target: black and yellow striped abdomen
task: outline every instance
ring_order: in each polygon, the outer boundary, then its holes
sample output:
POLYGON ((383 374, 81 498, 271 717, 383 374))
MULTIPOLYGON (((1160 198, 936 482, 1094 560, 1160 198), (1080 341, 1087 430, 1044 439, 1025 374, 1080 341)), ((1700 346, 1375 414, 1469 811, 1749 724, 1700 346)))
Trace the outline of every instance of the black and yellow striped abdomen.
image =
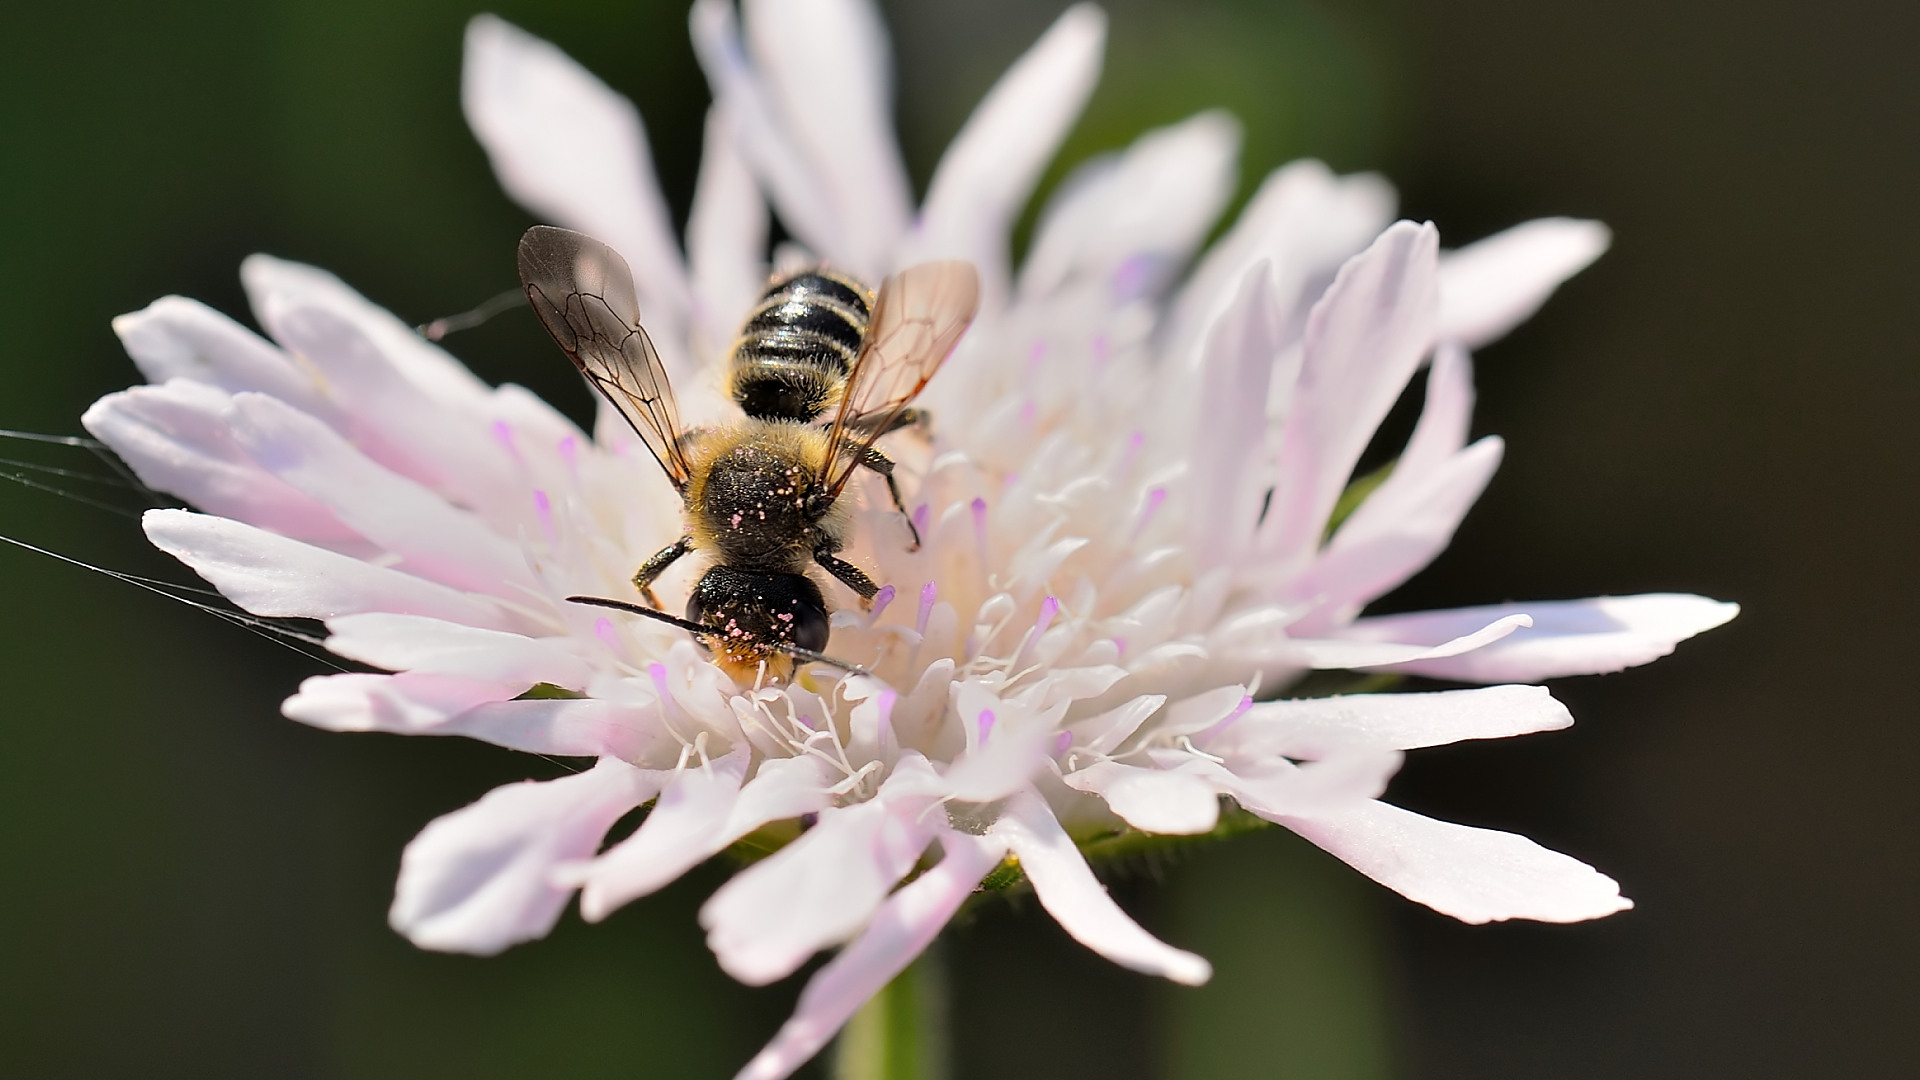
POLYGON ((730 357, 728 393, 747 415, 761 420, 813 422, 838 402, 866 331, 870 315, 871 293, 855 280, 818 267, 775 281, 748 319, 730 357))

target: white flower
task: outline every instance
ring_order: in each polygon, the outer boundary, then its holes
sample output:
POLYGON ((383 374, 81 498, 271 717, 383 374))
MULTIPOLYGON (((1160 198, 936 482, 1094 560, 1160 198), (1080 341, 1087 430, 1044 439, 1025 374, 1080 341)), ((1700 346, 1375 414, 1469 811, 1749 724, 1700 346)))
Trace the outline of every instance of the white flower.
MULTIPOLYGON (((983 275, 983 314, 925 396, 935 435, 893 437, 923 547, 869 490, 848 558, 888 585, 869 617, 840 590, 830 651, 876 674, 783 686, 736 687, 678 630, 565 602, 568 595, 626 596, 638 561, 680 535, 680 505, 634 437, 604 411, 594 439, 521 388, 485 386, 440 349, 324 272, 255 255, 242 275, 267 341, 196 302, 171 296, 114 324, 149 383, 100 400, 84 421, 149 483, 201 508, 150 512, 145 531, 249 612, 326 620, 331 651, 383 671, 311 677, 284 706, 288 717, 335 730, 464 735, 535 753, 597 757, 593 768, 555 781, 513 784, 430 824, 405 851, 392 924, 422 947, 486 954, 547 933, 575 890, 593 921, 753 833, 793 840, 721 887, 700 917, 723 968, 750 984, 786 977, 822 948, 842 948, 810 981, 795 1015, 742 1076, 782 1077, 818 1050, 862 1002, 911 961, 990 872, 1013 858, 1042 905, 1078 940, 1124 966, 1196 984, 1209 965, 1139 928, 1106 895, 1074 842, 1124 829, 1194 835, 1216 827, 1223 797, 1301 834, 1401 894, 1466 921, 1591 919, 1629 906, 1609 877, 1518 836, 1435 821, 1377 800, 1405 749, 1566 727, 1567 711, 1535 685, 1286 701, 1273 697, 1311 668, 1406 672, 1471 683, 1524 683, 1645 663, 1735 611, 1697 596, 1649 595, 1365 617, 1359 613, 1438 554, 1499 463, 1498 438, 1469 443, 1470 347, 1502 334, 1607 244, 1596 223, 1541 220, 1448 255, 1430 225, 1394 223, 1388 185, 1303 161, 1273 173, 1219 243, 1197 250, 1231 191, 1238 131, 1225 115, 1203 114, 1081 168, 1046 211, 1018 275, 1008 266, 1008 229, 1096 81, 1105 23, 1097 8, 1071 8, 995 87, 947 152, 917 212, 888 123, 884 34, 866 0, 748 1, 743 43, 727 0, 699 0, 694 38, 717 94, 683 258, 655 184, 637 111, 553 47, 488 16, 471 23, 463 100, 507 190, 543 217, 606 239, 632 263, 645 319, 693 418, 722 415, 710 373, 767 276, 768 201, 807 252, 869 278, 929 257, 970 258, 983 275), (1431 362, 1424 411, 1394 470, 1349 513, 1339 504, 1362 451, 1411 376, 1431 362), (633 836, 599 851, 615 819, 653 802, 633 836)), ((692 580, 683 568, 661 581, 669 596, 692 580)))

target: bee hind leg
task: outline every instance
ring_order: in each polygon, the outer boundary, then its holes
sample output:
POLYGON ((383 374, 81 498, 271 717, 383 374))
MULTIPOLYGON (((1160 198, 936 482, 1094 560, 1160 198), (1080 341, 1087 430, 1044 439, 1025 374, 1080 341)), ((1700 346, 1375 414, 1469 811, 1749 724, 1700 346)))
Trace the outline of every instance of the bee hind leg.
POLYGON ((821 548, 812 553, 815 560, 826 571, 846 585, 860 596, 863 610, 870 610, 871 601, 878 591, 878 586, 864 571, 834 555, 831 549, 821 548))
POLYGON ((895 463, 874 447, 866 446, 861 453, 860 464, 884 477, 892 502, 905 519, 912 539, 908 551, 918 551, 921 546, 921 539, 911 516, 906 509, 894 474, 895 463))
POLYGON ((661 604, 652 589, 652 583, 678 559, 691 551, 693 546, 691 538, 683 536, 673 544, 661 550, 646 560, 631 580, 652 608, 659 609, 661 604))

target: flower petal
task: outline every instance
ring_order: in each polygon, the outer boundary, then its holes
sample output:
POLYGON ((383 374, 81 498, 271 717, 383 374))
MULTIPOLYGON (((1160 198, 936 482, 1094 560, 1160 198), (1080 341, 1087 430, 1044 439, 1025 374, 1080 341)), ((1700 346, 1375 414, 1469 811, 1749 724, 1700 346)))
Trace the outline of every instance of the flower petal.
POLYGON ((1074 278, 1103 281, 1123 302, 1147 293, 1165 283, 1184 263, 1217 218, 1232 190, 1241 134, 1237 123, 1224 112, 1208 111, 1175 125, 1147 132, 1121 154, 1086 163, 1063 183, 1042 214, 1017 290, 1026 297, 1044 297, 1074 278))
POLYGON ((1189 463, 1189 548, 1197 566, 1214 566, 1233 563, 1252 541, 1273 475, 1267 418, 1269 382, 1281 352, 1281 312, 1273 284, 1271 263, 1261 261, 1248 270, 1231 305, 1215 321, 1205 343, 1198 378, 1199 399, 1189 463))
POLYGON ((1080 3, 1066 10, 1045 34, 1000 77, 946 149, 934 173, 905 262, 942 258, 968 259, 981 271, 984 308, 996 311, 1005 301, 1011 278, 1007 245, 1013 221, 1029 200, 1039 178, 1085 106, 1099 75, 1106 32, 1106 16, 1094 3, 1080 3))
POLYGON ((1218 823, 1219 803, 1214 785, 1189 773, 1104 761, 1064 775, 1064 781, 1069 787, 1101 797, 1113 812, 1135 828, 1149 833, 1188 835, 1207 833, 1218 823))
POLYGON ((658 786, 651 773, 605 758, 590 771, 547 782, 528 781, 497 788, 472 805, 434 820, 410 843, 404 853, 389 923, 417 946, 433 950, 491 955, 517 943, 545 935, 555 923, 572 890, 550 884, 551 869, 557 864, 590 856, 615 820, 650 797, 658 786))
POLYGON ((1283 578, 1298 570, 1318 548, 1328 517, 1367 443, 1432 345, 1437 306, 1436 276, 1438 235, 1432 226, 1401 222, 1389 228, 1367 250, 1344 265, 1332 286, 1314 307, 1305 332, 1301 373, 1279 452, 1279 471, 1262 536, 1262 547, 1271 560, 1268 572, 1283 578))
POLYGON ((1440 263, 1440 309, 1438 337, 1473 347, 1496 339, 1533 314, 1561 283, 1594 262, 1610 245, 1610 231, 1600 222, 1565 218, 1545 218, 1527 222, 1443 256, 1440 263))
POLYGON ((789 133, 785 120, 768 87, 745 54, 732 0, 695 0, 688 16, 694 49, 717 104, 726 110, 735 126, 739 153, 750 164, 787 229, 805 245, 831 261, 840 262, 840 208, 789 133))
POLYGON ((666 736, 640 709, 591 698, 514 700, 525 685, 442 675, 350 673, 304 679, 297 694, 283 702, 282 713, 290 719, 333 731, 378 731, 412 735, 464 736, 514 750, 547 755, 642 759, 666 736))
POLYGON ((483 628, 504 629, 513 621, 493 600, 286 538, 231 519, 174 509, 147 510, 141 525, 155 546, 181 560, 242 608, 260 616, 326 619, 373 610, 434 617, 483 628))
POLYGON ((743 19, 747 42, 781 117, 828 198, 835 203, 839 231, 834 248, 822 252, 873 282, 892 269, 891 257, 909 222, 912 194, 893 131, 890 49, 879 14, 871 0, 744 0, 743 19))
POLYGON ((1279 636, 1261 640, 1231 640, 1221 642, 1220 653, 1269 666, 1285 664, 1321 669, 1380 667, 1461 655, 1487 646, 1531 625, 1531 617, 1523 613, 1509 613, 1484 623, 1462 620, 1458 625, 1448 624, 1464 633, 1435 645, 1373 639, 1386 638, 1388 633, 1360 635, 1344 629, 1342 638, 1296 639, 1279 636))
POLYGON ((1357 511, 1313 563, 1279 595, 1282 603, 1315 603, 1318 607, 1291 627, 1293 634, 1308 635, 1323 633, 1351 621, 1365 605, 1404 582, 1441 553, 1497 469, 1504 452, 1504 441, 1489 435, 1423 475, 1412 476, 1389 492, 1383 488, 1367 501, 1387 497, 1381 507, 1361 520, 1357 511))
POLYGON ((143 310, 115 317, 112 326, 128 353, 150 383, 158 385, 180 377, 232 392, 251 390, 267 393, 314 412, 322 398, 322 389, 309 373, 301 370, 287 354, 228 317, 199 302, 175 295, 158 299, 143 310))
MULTIPOLYGON (((428 400, 456 411, 483 407, 488 391, 486 385, 444 350, 426 340, 410 326, 361 295, 331 273, 309 266, 257 254, 246 257, 241 266, 241 279, 260 324, 277 337, 283 316, 296 309, 321 310, 353 327, 398 374, 428 400)), ((355 398, 347 398, 356 409, 374 403, 355 398)))
POLYGON ((281 479, 329 507, 336 516, 383 549, 401 556, 400 566, 416 574, 458 588, 519 599, 532 584, 522 551, 495 533, 476 514, 453 505, 432 490, 373 461, 324 424, 266 395, 247 393, 234 397, 234 435, 251 457, 281 479))
POLYGON ((1654 593, 1633 596, 1495 605, 1359 619, 1340 633, 1343 637, 1369 641, 1425 642, 1441 639, 1491 618, 1525 614, 1533 619, 1532 627, 1479 651, 1388 663, 1409 673, 1468 682, 1529 682, 1564 676, 1607 673, 1649 662, 1670 653, 1677 643, 1728 621, 1738 613, 1740 606, 1689 594, 1654 593))
POLYGON ((1159 941, 1133 921, 1109 896, 1044 801, 1030 791, 1013 797, 987 835, 1005 841, 1018 859, 1042 906, 1078 941, 1120 965, 1188 985, 1200 985, 1211 977, 1211 967, 1204 959, 1159 941))
POLYGON ((636 107, 554 46, 492 15, 479 15, 467 26, 461 92, 464 113, 506 192, 541 218, 598 237, 622 254, 632 268, 646 324, 659 344, 674 353, 691 304, 686 274, 666 203, 657 185, 643 124, 636 107))
POLYGON ((1372 743, 1403 750, 1446 744, 1464 740, 1502 738, 1569 727, 1574 719, 1543 686, 1505 685, 1473 689, 1417 693, 1347 695, 1256 703, 1231 727, 1201 744, 1209 753, 1258 757, 1317 757, 1330 750, 1354 742, 1372 743))
POLYGON ((323 503, 264 470, 235 439, 232 397, 208 384, 179 379, 162 386, 139 386, 98 399, 82 417, 83 426, 114 450, 148 487, 176 495, 209 512, 254 523, 279 534, 340 551, 372 555, 374 547, 323 503))
POLYGON ((929 944, 1006 852, 1005 843, 948 830, 940 835, 944 853, 940 862, 887 899, 860 936, 809 980, 794 1013, 771 1042, 738 1074, 735 1080, 781 1080, 817 1054, 863 1004, 910 964, 929 944))
POLYGON ((1632 902, 1619 894, 1617 883, 1585 864, 1514 834, 1438 821, 1385 803, 1373 802, 1360 807, 1314 817, 1275 817, 1280 822, 1370 877, 1409 898, 1465 922, 1478 923, 1518 918, 1550 922, 1575 922, 1604 916, 1632 907, 1632 902))
POLYGON ((1396 197, 1391 185, 1372 173, 1337 178, 1322 162, 1303 159, 1269 173, 1230 230, 1202 257, 1171 307, 1168 355, 1177 362, 1190 362, 1210 326, 1234 296, 1235 285, 1256 262, 1269 261, 1285 317, 1283 340, 1291 344, 1303 330, 1307 307, 1342 263, 1361 251, 1391 223, 1396 197))
POLYGON ((944 814, 927 812, 937 803, 934 795, 917 790, 938 781, 923 759, 911 754, 901 761, 873 800, 822 812, 817 825, 775 854, 739 873, 713 894, 701 910, 701 923, 708 931, 707 943, 729 975, 753 986, 785 977, 819 949, 846 939, 860 927, 919 858, 936 830, 945 827, 944 814), (917 789, 911 797, 895 797, 895 792, 917 789))
POLYGON ((574 690, 585 689, 593 674, 572 637, 531 637, 520 634, 479 628, 422 616, 386 613, 369 613, 337 617, 328 621, 327 649, 340 656, 390 670, 486 679, 528 687, 540 682, 574 690))
POLYGON ((716 359, 731 347, 752 307, 767 284, 768 208, 739 149, 735 124, 726 110, 717 105, 710 109, 706 122, 704 148, 686 235, 693 286, 694 322, 700 336, 699 360, 706 363, 716 359))
POLYGON ((583 886, 581 908, 584 919, 600 921, 619 906, 657 890, 761 825, 825 809, 831 802, 826 765, 814 757, 764 760, 752 781, 740 786, 751 752, 745 745, 705 768, 684 768, 663 790, 658 803, 634 835, 616 845, 575 875, 583 886))

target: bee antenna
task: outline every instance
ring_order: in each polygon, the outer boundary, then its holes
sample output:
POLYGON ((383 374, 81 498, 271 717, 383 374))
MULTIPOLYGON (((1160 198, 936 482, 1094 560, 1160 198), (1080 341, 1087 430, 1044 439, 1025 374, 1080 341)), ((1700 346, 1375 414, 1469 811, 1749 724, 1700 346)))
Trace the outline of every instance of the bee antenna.
MULTIPOLYGON (((713 635, 714 629, 646 606, 609 598, 585 596, 568 596, 568 602, 617 610, 650 618, 702 636, 713 635)), ((857 675, 872 675, 868 669, 803 647, 786 643, 775 643, 767 647, 803 661, 823 663, 857 675)))
POLYGON ((613 609, 648 617, 700 635, 709 635, 714 632, 712 628, 672 615, 654 608, 615 599, 586 596, 568 596, 567 602, 613 609))

